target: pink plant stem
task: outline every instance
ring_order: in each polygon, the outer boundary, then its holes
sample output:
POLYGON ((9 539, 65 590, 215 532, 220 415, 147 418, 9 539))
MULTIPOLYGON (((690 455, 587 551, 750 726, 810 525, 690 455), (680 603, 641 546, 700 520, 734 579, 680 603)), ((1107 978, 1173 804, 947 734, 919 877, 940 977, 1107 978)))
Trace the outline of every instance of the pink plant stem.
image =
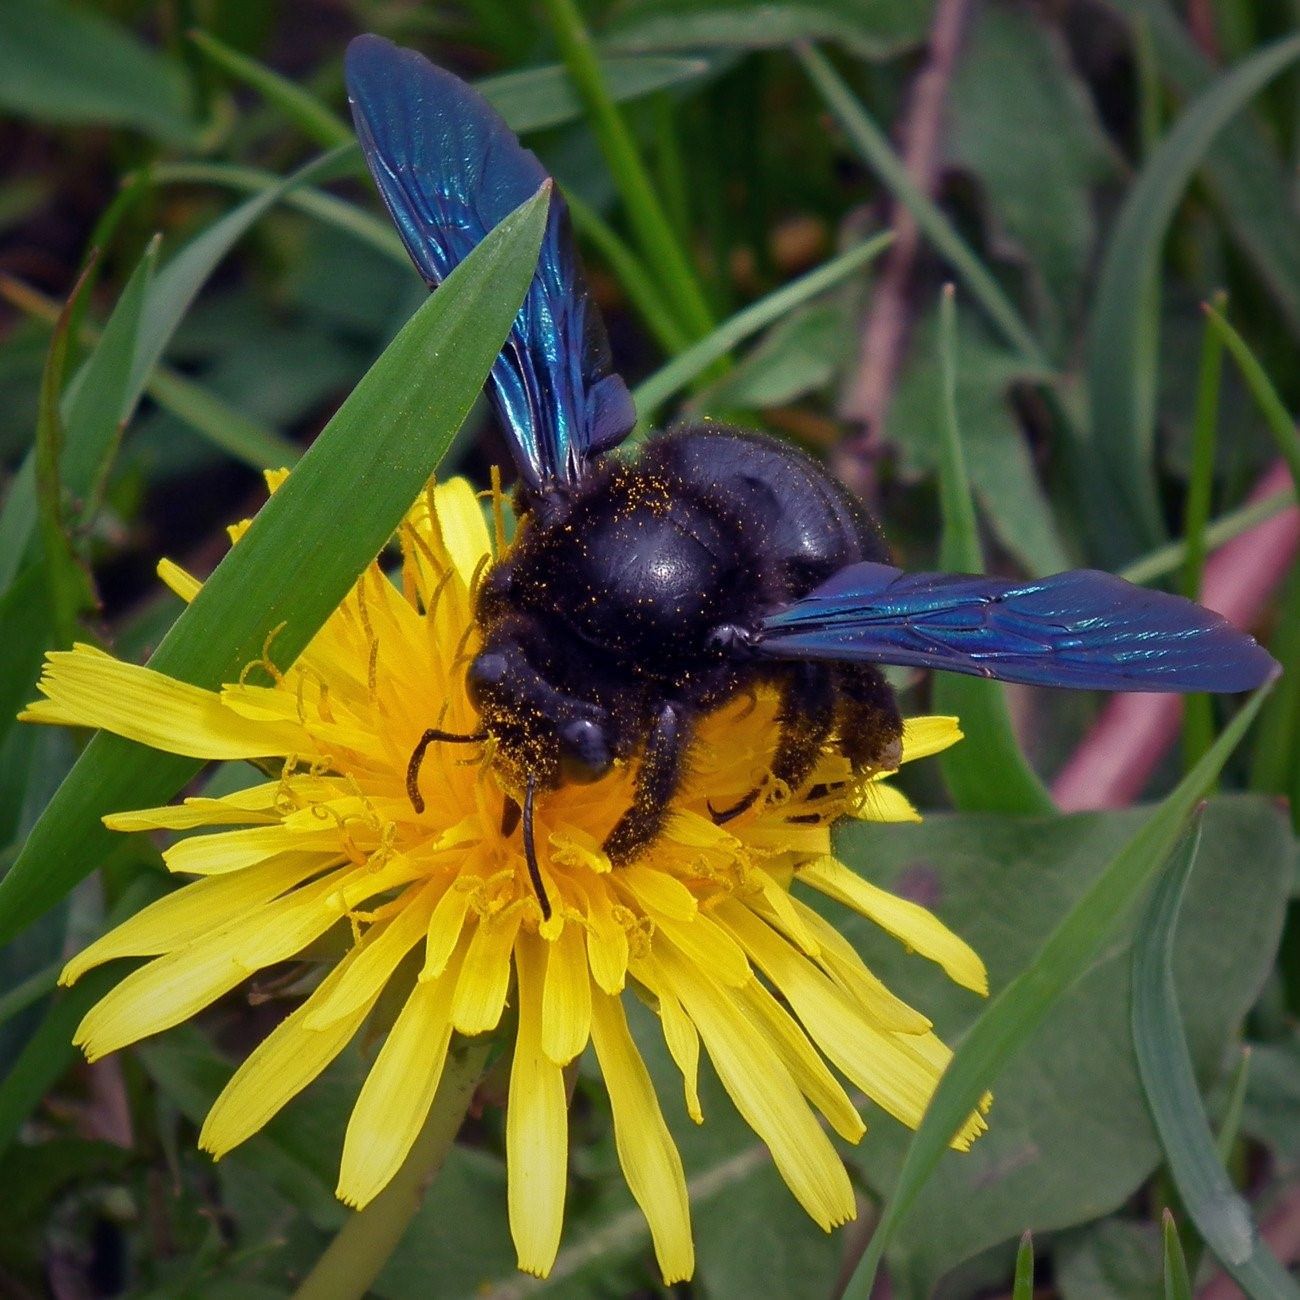
MULTIPOLYGON (((1053 783, 1052 795, 1063 812, 1125 807, 1139 797, 1157 764, 1178 739, 1183 703, 1178 695, 1152 694, 1114 695, 1053 783)), ((1300 546, 1300 510, 1293 506, 1222 546, 1207 560, 1201 602, 1244 629, 1256 623, 1273 593, 1285 577, 1300 546)), ((1291 482, 1287 467, 1278 460, 1252 491, 1252 500, 1284 490, 1291 482)))

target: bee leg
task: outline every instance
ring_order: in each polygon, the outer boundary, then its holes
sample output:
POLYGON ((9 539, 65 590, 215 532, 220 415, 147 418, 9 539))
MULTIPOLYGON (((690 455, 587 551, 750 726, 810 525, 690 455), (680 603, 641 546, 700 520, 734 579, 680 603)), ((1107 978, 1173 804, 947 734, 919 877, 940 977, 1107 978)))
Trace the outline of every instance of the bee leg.
POLYGON ((552 910, 542 878, 536 854, 534 830, 534 803, 536 788, 535 779, 530 775, 527 781, 522 808, 522 834, 527 870, 541 909, 544 921, 549 921, 552 915, 552 910))
POLYGON ((902 721, 893 694, 879 670, 871 666, 840 664, 834 670, 839 702, 838 728, 841 748, 857 772, 892 771, 898 767, 901 759, 902 721))
MULTIPOLYGON (((791 790, 798 789, 811 773, 832 730, 836 706, 835 683, 832 671, 820 664, 805 662, 791 665, 779 672, 778 683, 781 693, 781 702, 777 717, 778 737, 770 767, 771 776, 791 790)), ((732 807, 722 810, 709 809, 715 823, 724 824, 750 808, 759 797, 762 787, 755 787, 732 807)))
POLYGON ((632 806, 624 813, 605 840, 604 849, 614 866, 626 865, 651 843, 662 827, 670 800, 678 788, 691 735, 691 728, 681 707, 671 702, 662 707, 649 734, 637 773, 632 806))

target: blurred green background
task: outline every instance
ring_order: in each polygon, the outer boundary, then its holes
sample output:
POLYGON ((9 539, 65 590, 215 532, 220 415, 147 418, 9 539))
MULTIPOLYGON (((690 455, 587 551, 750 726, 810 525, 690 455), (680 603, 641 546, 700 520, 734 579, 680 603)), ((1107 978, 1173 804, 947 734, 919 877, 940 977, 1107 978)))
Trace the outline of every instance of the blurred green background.
MULTIPOLYGON (((1038 575, 1085 563, 1204 598, 1261 636, 1288 671, 1225 768, 1187 884, 1171 959, 1181 1023, 1225 1168, 1285 1265, 1300 1257, 1300 951, 1295 810, 1300 807, 1300 577, 1296 573, 1300 308, 1300 4, 1295 0, 769 0, 628 0, 583 5, 610 109, 592 116, 592 85, 568 76, 564 3, 495 3, 0 0, 0 871, 10 868, 79 750, 76 737, 13 724, 47 649, 87 638, 143 661, 180 611, 152 574, 162 554, 205 576, 226 550, 225 524, 258 508, 262 467, 292 464, 425 295, 350 148, 340 61, 351 35, 376 30, 479 82, 563 186, 619 366, 656 423, 703 413, 775 432, 824 457, 880 514, 899 562, 1038 575), (885 230, 888 249, 844 254, 885 230)), ((196 1125, 235 1061, 293 1003, 275 983, 233 995, 198 1023, 90 1068, 73 1058, 70 1029, 115 968, 70 995, 53 992, 62 958, 167 886, 155 845, 139 836, 40 868, 34 849, 0 895, 0 1296, 287 1296, 344 1218, 332 1191, 343 1124, 363 1068, 363 1044, 258 1137, 217 1167, 193 1148, 196 1125)), ((1058 1294, 1070 1299, 1224 1292, 1199 1184, 1149 1110, 1181 1105, 1176 1069, 1139 1074, 1130 1019, 1132 951, 1160 954, 1156 907, 1058 971, 1066 989, 996 1081, 991 1133, 967 1157, 944 1157, 886 1248, 885 1275, 899 1295, 1058 1294), (1015 1248, 1033 1230, 1034 1272, 1015 1248)), ((844 860, 934 909, 985 956, 997 994, 1034 963, 1044 940, 1131 844, 1144 815, 1122 807, 1167 794, 1226 719, 1232 702, 1106 712, 1099 698, 897 677, 906 711, 959 711, 969 741, 907 778, 926 825, 846 829, 844 860)), ((910 1135, 881 1115, 847 1158, 862 1196, 861 1221, 828 1238, 806 1220, 710 1079, 703 1130, 684 1120, 670 1064, 643 1035, 688 1170, 700 1250, 690 1296, 835 1296, 844 1286, 898 1177, 910 1135)), ((384 1297, 528 1294, 507 1242, 500 1113, 473 1121, 373 1294, 384 1297)), ((619 1177, 598 1073, 584 1067, 575 1099, 570 1210, 552 1291, 569 1297, 658 1294, 647 1235, 619 1177)), ((957 1039, 981 1010, 863 922, 847 931, 882 976, 957 1039)), ((442 464, 482 482, 507 453, 480 403, 442 464)))

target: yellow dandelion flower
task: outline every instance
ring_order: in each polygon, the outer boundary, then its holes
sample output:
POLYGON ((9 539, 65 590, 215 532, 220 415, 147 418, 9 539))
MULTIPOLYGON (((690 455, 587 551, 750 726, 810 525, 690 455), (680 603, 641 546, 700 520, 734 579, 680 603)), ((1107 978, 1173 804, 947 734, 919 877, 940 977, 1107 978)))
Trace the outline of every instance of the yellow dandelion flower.
MULTIPOLYGON (((545 1276, 559 1249, 567 1172, 566 1068, 591 1044, 610 1095, 617 1153, 668 1282, 690 1277, 694 1265, 685 1176, 646 1067, 629 1032, 622 997, 631 989, 653 1008, 682 1079, 686 1112, 702 1123, 696 1080, 701 1048, 801 1204, 825 1230, 854 1217, 852 1187, 826 1129, 854 1143, 866 1129, 844 1080, 905 1124, 917 1125, 950 1054, 925 1017, 889 992, 839 933, 791 887, 797 882, 867 916, 970 990, 986 991, 980 958, 925 909, 872 885, 832 857, 829 824, 843 813, 876 820, 916 820, 912 805, 880 777, 854 778, 844 758, 828 750, 805 789, 717 824, 708 809, 753 789, 770 757, 777 698, 762 691, 705 719, 664 832, 633 865, 612 869, 600 846, 631 798, 632 773, 622 767, 595 784, 560 788, 537 799, 535 833, 540 869, 554 913, 545 920, 528 876, 518 827, 503 827, 504 796, 488 745, 431 747, 419 779, 425 807, 417 813, 407 790, 408 761, 425 727, 476 731, 464 673, 478 645, 472 595, 494 552, 479 502, 464 481, 430 489, 403 522, 400 583, 372 565, 288 672, 262 664, 213 693, 82 646, 49 656, 28 721, 98 727, 157 748, 205 760, 256 759, 272 777, 238 793, 112 815, 106 823, 118 831, 219 829, 177 840, 163 855, 170 870, 193 879, 94 943, 66 965, 64 983, 115 957, 149 958, 87 1013, 75 1040, 92 1060, 188 1019, 265 967, 291 959, 336 926, 352 938, 344 956, 238 1068, 206 1117, 199 1144, 218 1158, 253 1134, 346 1048, 392 981, 419 965, 358 1096, 344 1139, 337 1195, 363 1207, 398 1171, 427 1115, 454 1035, 492 1034, 512 1002, 515 1029, 506 1126, 510 1222, 521 1269, 545 1276)), ((954 718, 917 718, 904 725, 902 761, 937 752, 961 736, 954 718)), ((167 561, 159 575, 186 600, 200 583, 167 561)), ((954 1143, 965 1148, 985 1125, 975 1114, 954 1143)))

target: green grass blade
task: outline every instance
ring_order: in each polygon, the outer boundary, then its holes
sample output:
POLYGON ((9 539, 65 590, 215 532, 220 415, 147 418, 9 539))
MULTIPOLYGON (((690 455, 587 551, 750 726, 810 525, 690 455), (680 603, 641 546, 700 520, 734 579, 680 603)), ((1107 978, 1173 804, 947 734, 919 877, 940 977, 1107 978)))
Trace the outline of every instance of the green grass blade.
POLYGON ((910 1144, 893 1193, 863 1257, 844 1294, 847 1300, 868 1300, 880 1262, 898 1224, 906 1217, 950 1142, 985 1093, 1061 997, 1089 967, 1123 918, 1130 912, 1155 870, 1169 855, 1197 803, 1256 716, 1270 687, 1255 692, 1216 741, 1211 750, 1155 810, 1048 938, 1032 963, 996 995, 964 1039, 939 1083, 928 1110, 910 1144))
POLYGON ((1224 74, 1190 104, 1146 165, 1124 201, 1103 261, 1089 323, 1086 380, 1090 412, 1092 451, 1123 510, 1105 511, 1100 501, 1091 513, 1100 526, 1096 535, 1100 552, 1111 557, 1159 543, 1162 533, 1156 486, 1153 422, 1144 415, 1144 379, 1134 361, 1142 353, 1143 297, 1135 288, 1149 284, 1157 270, 1164 238, 1182 194, 1221 129, 1276 75, 1300 55, 1300 35, 1273 44, 1224 74))
POLYGON ((832 287, 879 255, 892 241, 892 234, 884 233, 850 249, 796 280, 738 312, 637 386, 633 392, 641 428, 650 425, 664 402, 684 388, 742 341, 777 321, 807 300, 832 287))
MULTIPOLYGON (((1205 534, 1207 549, 1211 551, 1294 506, 1297 500, 1296 491, 1287 489, 1227 511, 1209 524, 1205 534)), ((1175 572, 1185 563, 1187 548, 1185 538, 1161 546, 1118 570, 1118 575, 1135 584, 1144 585, 1160 580, 1175 572)))
POLYGON ((1162 1220, 1163 1290, 1165 1300, 1192 1300, 1192 1291, 1188 1267, 1179 1233, 1172 1212, 1166 1207, 1162 1220))
POLYGON ((353 142, 352 129, 315 96, 270 68, 230 47, 210 33, 195 29, 189 33, 189 39, 211 62, 232 77, 255 90, 314 142, 327 149, 353 142))
POLYGON ((1264 369, 1242 337, 1214 304, 1206 304, 1204 310, 1211 328, 1231 354, 1274 439, 1279 452, 1289 469, 1298 492, 1300 492, 1300 438, 1293 420, 1264 369))
MULTIPOLYGON (((954 674, 937 674, 933 688, 934 711, 959 716, 966 738, 963 743, 943 752, 938 761, 954 805, 958 810, 1012 813, 1042 813, 1055 811, 1052 799, 1022 754, 1014 733, 1003 686, 997 682, 954 674)), ((957 384, 955 298, 951 284, 942 295, 939 312, 939 340, 943 396, 943 418, 941 422, 940 495, 942 522, 940 566, 955 572, 983 573, 984 565, 975 508, 965 468, 956 403, 957 384)))
POLYGON ((1249 1081, 1252 1051, 1249 1045, 1244 1045, 1230 1085, 1228 1100, 1220 1127, 1215 1139, 1215 1148, 1221 1162, 1228 1163, 1239 1135, 1249 1081))
POLYGON ((1261 1241, 1247 1204, 1236 1192, 1219 1157, 1198 1088, 1181 1021, 1172 967, 1174 936, 1184 890, 1194 864, 1200 836, 1198 826, 1186 836, 1179 852, 1156 884, 1139 925, 1133 953, 1131 1022, 1139 1074, 1166 1161, 1181 1201, 1205 1245, 1252 1300, 1300 1297, 1300 1289, 1261 1241))
POLYGON ((1032 1234, 1028 1230, 1022 1236, 1017 1252, 1012 1291, 1012 1300, 1032 1300, 1034 1287, 1034 1250, 1032 1234))
POLYGON ((1046 367, 1048 363, 1037 341, 1001 287, 936 203, 914 184, 882 129, 873 121, 826 57, 815 46, 796 45, 796 55, 830 110, 873 172, 908 211, 1003 337, 1034 367, 1046 367))
MULTIPOLYGON (((273 496, 171 629, 149 663, 157 670, 210 689, 236 678, 243 666, 259 656, 270 631, 281 627, 271 652, 285 666, 295 658, 391 534, 445 451, 482 387, 532 278, 549 199, 549 185, 499 225, 414 315, 325 427, 284 487, 273 496)), ((162 755, 109 734, 97 734, 40 818, 15 863, 0 884, 0 944, 40 914, 97 864, 113 840, 99 819, 115 808, 163 802, 201 766, 191 760, 162 755)))
MULTIPOLYGON (((1181 583, 1182 595, 1198 601, 1208 548, 1206 534, 1212 502, 1217 442, 1223 347, 1221 336, 1207 323, 1203 339, 1193 420, 1191 468, 1184 511, 1183 534, 1187 547, 1181 583)), ((1183 748, 1185 768, 1190 769, 1209 747, 1213 739, 1214 723, 1212 703, 1207 694, 1195 694, 1185 698, 1183 718, 1183 748)))
POLYGON ((593 43, 574 0, 543 0, 543 5, 570 76, 587 113, 590 126, 622 200, 625 215, 647 263, 661 276, 665 300, 676 307, 682 325, 694 339, 711 331, 714 321, 694 267, 679 243, 624 120, 616 108, 593 43))
POLYGON ((89 284, 89 266, 80 277, 56 323, 47 355, 40 386, 34 454, 36 504, 42 542, 42 558, 56 644, 61 648, 70 646, 75 636, 77 619, 89 602, 89 582, 79 564, 65 517, 61 469, 65 432, 60 405, 64 387, 73 317, 77 302, 89 284))

